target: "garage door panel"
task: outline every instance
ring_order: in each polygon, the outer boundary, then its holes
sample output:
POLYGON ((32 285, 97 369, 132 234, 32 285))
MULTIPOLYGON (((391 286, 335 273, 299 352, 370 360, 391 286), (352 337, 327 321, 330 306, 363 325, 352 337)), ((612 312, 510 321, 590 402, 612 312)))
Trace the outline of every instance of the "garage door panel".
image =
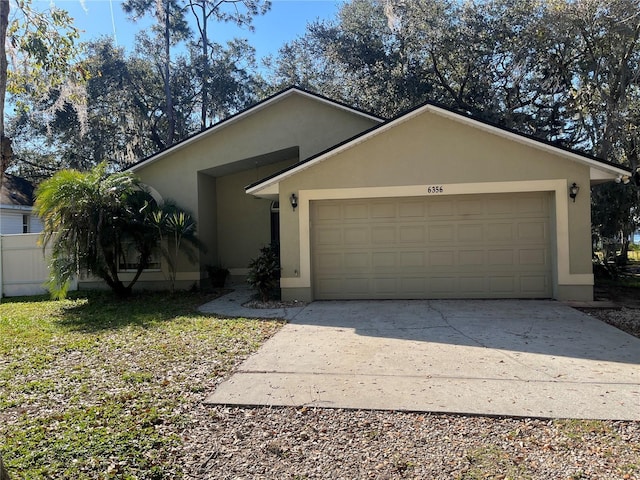
POLYGON ((482 241, 486 235, 484 233, 485 229, 484 225, 480 224, 462 224, 458 226, 457 234, 457 238, 458 242, 466 243, 482 241))
POLYGON ((503 222, 499 223, 491 222, 486 225, 486 241, 494 243, 512 243, 515 239, 515 232, 516 226, 512 223, 507 223, 503 222))
POLYGON ((540 221, 533 221, 529 222, 520 222, 517 229, 518 241, 535 241, 545 242, 547 238, 547 226, 546 222, 540 221))
POLYGON ((521 214, 529 214, 544 215, 547 210, 545 199, 541 197, 531 196, 527 196, 515 199, 516 213, 521 214))
POLYGON ((424 244, 426 236, 425 228, 424 225, 408 225, 404 226, 401 226, 398 228, 399 232, 399 242, 405 243, 424 244))
POLYGON ((499 250, 492 250, 488 251, 488 262, 487 266, 510 266, 514 265, 514 251, 511 249, 501 249, 499 250))
POLYGON ((459 265, 462 267, 480 266, 485 264, 486 260, 486 252, 483 250, 460 250, 458 254, 459 261, 459 265))
POLYGON ((370 294, 371 290, 370 284, 371 282, 368 278, 356 277, 348 277, 344 279, 343 288, 343 292, 350 294, 361 296, 370 294))
POLYGON ((353 271, 355 272, 368 270, 370 267, 370 261, 369 263, 370 255, 368 252, 344 252, 344 266, 346 271, 353 271))
POLYGON ((397 230, 396 226, 373 226, 371 229, 371 243, 375 245, 395 245, 397 242, 397 230))
POLYGON ((428 225, 428 238, 429 242, 438 242, 443 243, 445 242, 450 243, 454 241, 455 237, 455 227, 452 225, 428 225))
POLYGON ((446 266, 450 267, 455 265, 455 251, 442 251, 434 250, 429 252, 429 266, 436 267, 446 266))
POLYGON ((416 268, 422 271, 426 265, 425 261, 426 255, 426 251, 399 251, 399 266, 405 271, 410 268, 416 268))
POLYGON ((461 277, 459 281, 460 283, 460 290, 467 292, 473 296, 477 295, 481 295, 486 289, 486 280, 484 276, 478 276, 474 277, 461 277))
POLYGON ((330 220, 341 220, 341 210, 340 205, 334 204, 317 204, 315 214, 317 220, 321 221, 330 220))
POLYGON ((379 201, 371 204, 371 217, 374 219, 381 219, 396 218, 396 209, 397 205, 393 202, 381 202, 379 201))
POLYGON ((330 277, 323 276, 317 280, 317 289, 322 292, 324 298, 343 298, 344 293, 343 284, 344 283, 342 278, 330 277))
POLYGON ((545 250, 540 248, 541 249, 523 249, 518 251, 519 257, 519 265, 533 265, 546 266, 548 262, 547 253, 545 250))
POLYGON ((315 239, 317 246, 329 246, 340 245, 342 242, 342 229, 338 228, 328 228, 324 227, 317 230, 315 239))
POLYGON ((425 218, 425 206, 424 202, 413 202, 410 201, 399 204, 399 216, 402 218, 425 218))
POLYGON ((398 291, 398 278, 375 278, 372 282, 373 291, 375 295, 390 295, 395 296, 398 291))
POLYGON ((406 293, 407 298, 424 298, 425 292, 427 292, 426 283, 426 279, 423 275, 419 277, 401 277, 399 283, 399 287, 400 291, 406 293))
POLYGON ((373 268, 379 271, 386 271, 390 270, 395 271, 398 267, 397 254, 394 250, 393 252, 372 252, 372 264, 373 268))
POLYGON ((515 280, 513 276, 502 275, 498 276, 489 277, 489 288, 492 293, 510 296, 515 293, 515 280))
POLYGON ((359 204, 345 204, 343 209, 344 211, 343 216, 345 220, 369 220, 369 208, 368 204, 364 203, 359 204))
POLYGON ((445 199, 438 199, 427 203, 427 207, 428 217, 433 219, 438 217, 453 216, 455 212, 455 204, 453 201, 445 199))
POLYGON ((544 296, 549 287, 548 282, 548 277, 541 275, 522 275, 520 278, 520 287, 521 291, 527 293, 531 294, 535 296, 544 296))
POLYGON ((319 299, 358 298, 499 298, 518 297, 547 298, 551 296, 551 263, 549 227, 549 194, 535 193, 392 199, 354 200, 312 202, 312 259, 314 296, 319 299))
POLYGON ((486 200, 487 210, 487 214, 489 217, 502 216, 511 216, 515 211, 515 205, 512 199, 507 198, 503 198, 493 197, 486 200))
POLYGON ((480 202, 475 201, 471 199, 467 199, 465 200, 461 200, 456 203, 457 210, 457 214, 461 216, 481 216, 484 212, 484 204, 480 202))

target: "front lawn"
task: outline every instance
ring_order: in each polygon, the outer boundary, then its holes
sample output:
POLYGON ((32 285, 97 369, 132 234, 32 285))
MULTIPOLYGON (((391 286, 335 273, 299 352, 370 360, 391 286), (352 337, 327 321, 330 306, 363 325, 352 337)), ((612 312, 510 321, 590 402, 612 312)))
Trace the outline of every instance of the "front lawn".
POLYGON ((281 322, 257 320, 224 320, 198 313, 194 308, 208 300, 201 295, 180 293, 175 295, 148 293, 119 302, 108 292, 78 292, 65 301, 51 301, 43 297, 3 299, 0 308, 0 452, 12 479, 94 479, 98 478, 143 479, 182 478, 182 432, 189 426, 189 409, 201 401, 203 392, 211 392, 239 361, 255 349, 281 326, 281 322))

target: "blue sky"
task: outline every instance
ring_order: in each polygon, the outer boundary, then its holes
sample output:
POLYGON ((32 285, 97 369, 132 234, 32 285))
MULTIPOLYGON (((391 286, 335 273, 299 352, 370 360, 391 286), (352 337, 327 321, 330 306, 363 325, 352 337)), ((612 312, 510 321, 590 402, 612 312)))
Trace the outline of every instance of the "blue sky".
MULTIPOLYGON (((271 10, 265 15, 254 19, 255 32, 251 32, 228 24, 217 24, 215 28, 221 32, 215 39, 219 42, 235 37, 247 38, 257 52, 257 58, 261 58, 271 53, 275 54, 280 46, 304 32, 307 24, 319 18, 324 19, 333 18, 339 7, 343 2, 339 0, 272 0, 271 10)), ((118 45, 130 49, 133 44, 135 34, 149 23, 135 23, 128 19, 121 8, 122 0, 42 0, 33 0, 35 5, 45 9, 53 2, 57 7, 68 11, 74 19, 77 27, 84 31, 82 40, 94 39, 104 35, 113 36, 115 27, 115 35, 118 45)))

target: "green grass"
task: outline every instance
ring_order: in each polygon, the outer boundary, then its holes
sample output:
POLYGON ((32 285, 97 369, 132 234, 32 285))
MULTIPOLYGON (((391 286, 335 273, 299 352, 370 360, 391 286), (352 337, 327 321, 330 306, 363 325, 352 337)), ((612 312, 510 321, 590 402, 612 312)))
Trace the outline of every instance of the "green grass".
POLYGON ((279 328, 281 322, 243 319, 223 320, 197 313, 195 307, 208 300, 198 294, 146 294, 119 301, 106 292, 81 292, 64 301, 52 301, 44 297, 1 299, 0 312, 0 453, 13 479, 148 479, 181 478, 181 431, 189 425, 189 413, 215 385, 216 378, 227 375, 239 359, 253 351, 279 328))

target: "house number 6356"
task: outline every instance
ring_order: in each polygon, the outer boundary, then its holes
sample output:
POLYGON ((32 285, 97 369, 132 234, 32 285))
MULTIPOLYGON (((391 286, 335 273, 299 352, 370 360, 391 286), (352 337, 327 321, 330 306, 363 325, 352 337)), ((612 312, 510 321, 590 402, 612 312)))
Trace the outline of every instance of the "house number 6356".
POLYGON ((444 189, 442 185, 433 185, 427 187, 427 193, 430 194, 435 194, 444 193, 444 189))

